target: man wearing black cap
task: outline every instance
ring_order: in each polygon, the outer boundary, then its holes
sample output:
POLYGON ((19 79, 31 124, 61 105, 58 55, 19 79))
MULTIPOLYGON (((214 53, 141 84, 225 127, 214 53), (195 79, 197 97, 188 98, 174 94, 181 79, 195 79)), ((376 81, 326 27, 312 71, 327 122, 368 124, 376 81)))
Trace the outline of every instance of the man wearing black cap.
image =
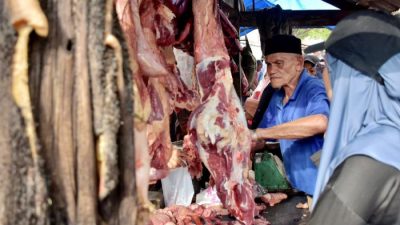
POLYGON ((289 180, 293 187, 311 196, 314 191, 317 173, 317 168, 310 159, 311 155, 321 149, 323 144, 323 135, 327 127, 329 111, 329 104, 323 84, 321 80, 309 75, 303 66, 304 60, 302 56, 300 39, 290 35, 277 35, 270 39, 267 43, 265 51, 267 67, 267 72, 270 78, 270 82, 275 91, 272 97, 269 105, 258 127, 253 133, 253 141, 264 141, 270 139, 275 139, 279 140, 285 168, 289 180))

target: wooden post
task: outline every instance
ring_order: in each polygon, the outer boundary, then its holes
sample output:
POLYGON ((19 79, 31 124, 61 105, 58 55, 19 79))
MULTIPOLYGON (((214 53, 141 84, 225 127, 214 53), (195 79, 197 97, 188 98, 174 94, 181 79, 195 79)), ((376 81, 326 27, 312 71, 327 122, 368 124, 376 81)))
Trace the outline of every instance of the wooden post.
POLYGON ((0 175, 0 224, 104 224, 136 224, 136 205, 133 133, 133 125, 132 83, 128 52, 115 15, 112 27, 112 31, 122 46, 123 61, 123 77, 115 77, 117 99, 115 103, 120 114, 118 136, 114 141, 117 145, 116 158, 119 171, 119 182, 116 188, 101 202, 98 197, 98 178, 99 174, 96 153, 97 135, 95 131, 96 124, 99 124, 98 115, 94 113, 102 93, 106 72, 110 71, 116 60, 113 50, 104 45, 105 19, 105 0, 78 1, 74 0, 47 0, 40 3, 49 24, 49 32, 46 39, 31 33, 28 49, 29 85, 36 131, 38 139, 40 170, 46 180, 48 196, 45 202, 38 202, 35 198, 35 192, 39 191, 33 175, 39 171, 35 170, 21 113, 11 97, 11 62, 16 40, 15 32, 11 26, 9 12, 5 1, 0 1, 0 91, 0 175), (48 212, 43 214, 35 210, 38 204, 44 204, 48 212))

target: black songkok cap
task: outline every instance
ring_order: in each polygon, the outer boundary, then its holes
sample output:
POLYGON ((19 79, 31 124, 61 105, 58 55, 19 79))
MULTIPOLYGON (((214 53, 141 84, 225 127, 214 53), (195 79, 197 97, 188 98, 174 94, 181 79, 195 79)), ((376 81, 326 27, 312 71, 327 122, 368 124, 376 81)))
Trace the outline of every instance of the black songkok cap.
POLYGON ((287 53, 302 54, 301 45, 301 40, 292 35, 276 35, 271 38, 266 40, 265 55, 269 55, 275 53, 287 53))

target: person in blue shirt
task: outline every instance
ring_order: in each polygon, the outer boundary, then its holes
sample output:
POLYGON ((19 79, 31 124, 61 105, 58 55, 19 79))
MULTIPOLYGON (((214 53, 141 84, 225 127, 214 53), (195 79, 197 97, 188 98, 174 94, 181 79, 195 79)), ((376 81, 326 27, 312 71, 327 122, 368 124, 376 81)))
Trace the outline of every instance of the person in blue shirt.
POLYGON ((317 169, 310 157, 323 147, 323 137, 324 133, 327 128, 329 112, 329 103, 323 83, 320 79, 310 76, 303 67, 304 61, 301 50, 301 40, 291 35, 276 35, 269 40, 265 50, 267 69, 267 73, 270 77, 270 81, 273 88, 276 89, 271 99, 268 107, 257 129, 253 131, 252 137, 253 141, 264 141, 270 139, 274 139, 279 140, 284 165, 287 176, 292 186, 296 189, 304 192, 311 197, 314 191, 317 174, 317 169))

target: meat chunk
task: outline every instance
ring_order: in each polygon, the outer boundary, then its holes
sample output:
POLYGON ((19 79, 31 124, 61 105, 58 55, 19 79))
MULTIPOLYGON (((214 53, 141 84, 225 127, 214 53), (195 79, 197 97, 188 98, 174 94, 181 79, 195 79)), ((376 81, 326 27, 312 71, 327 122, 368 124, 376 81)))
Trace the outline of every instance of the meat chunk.
POLYGON ((200 97, 197 91, 195 90, 189 89, 180 77, 180 75, 179 71, 175 66, 174 69, 174 75, 175 75, 173 79, 176 79, 176 83, 178 84, 177 90, 173 91, 175 92, 175 107, 188 110, 191 111, 195 109, 200 103, 200 97))
POLYGON ((267 204, 271 206, 275 206, 274 205, 279 203, 284 200, 287 199, 287 195, 284 193, 268 193, 262 196, 261 195, 261 200, 267 204))
POLYGON ((148 87, 150 95, 151 100, 152 110, 150 118, 150 123, 148 126, 148 140, 149 150, 151 158, 151 168, 152 166, 150 177, 151 182, 154 182, 167 176, 169 170, 168 166, 168 162, 172 154, 172 145, 170 137, 169 124, 169 115, 171 114, 172 110, 170 101, 171 99, 170 95, 162 84, 160 79, 164 78, 150 78, 149 80, 148 87))
POLYGON ((200 179, 202 175, 202 171, 203 167, 201 161, 198 151, 195 145, 194 144, 196 140, 192 139, 194 140, 189 139, 193 136, 186 135, 184 138, 184 148, 183 150, 185 154, 184 155, 184 159, 188 166, 188 169, 190 174, 192 178, 195 178, 200 179))
MULTIPOLYGON (((229 83, 230 79, 224 80, 224 79, 216 84, 215 91, 199 108, 194 111, 190 120, 189 129, 190 140, 194 140, 200 156, 203 162, 209 170, 216 184, 218 196, 231 213, 246 224, 252 224, 254 215, 254 203, 251 185, 247 177, 249 168, 250 136, 245 124, 244 113, 239 110, 240 104, 231 86, 229 95, 226 92, 227 87, 223 83, 229 83)), ((225 67, 225 73, 229 73, 229 67, 225 67)))
MULTIPOLYGON (((151 216, 149 225, 164 225, 168 224, 187 225, 237 225, 241 225, 240 221, 235 221, 228 217, 223 217, 228 215, 228 211, 220 206, 213 206, 192 204, 188 207, 175 205, 164 209, 157 210, 153 216, 151 216)), ((256 225, 269 225, 270 223, 262 219, 256 219, 255 222, 256 225)))
POLYGON ((145 194, 148 192, 141 189, 147 189, 149 176, 144 173, 150 173, 150 180, 155 181, 164 177, 168 174, 168 163, 172 150, 169 131, 169 116, 175 106, 192 110, 199 104, 198 94, 187 88, 180 78, 179 70, 175 66, 176 61, 171 47, 161 47, 165 45, 171 45, 175 43, 176 29, 175 14, 159 0, 117 0, 117 11, 123 30, 129 42, 134 84, 135 126, 136 164, 137 178, 142 180, 137 183, 144 184, 137 189, 145 194))
POLYGON ((172 154, 172 145, 170 137, 169 124, 170 122, 169 117, 175 107, 183 108, 188 110, 192 110, 199 105, 200 100, 197 92, 188 89, 181 79, 178 68, 175 66, 176 62, 172 47, 166 47, 162 49, 163 56, 167 64, 170 71, 169 75, 162 77, 150 78, 148 84, 152 107, 151 122, 148 131, 148 135, 150 154, 152 156, 151 165, 153 169, 151 171, 151 181, 153 181, 164 178, 168 173, 169 169, 168 164, 170 158, 172 154))
POLYGON ((218 9, 218 15, 219 13, 222 29, 223 31, 225 44, 229 53, 229 55, 237 55, 241 50, 242 52, 242 48, 238 39, 238 33, 235 28, 231 23, 228 18, 223 12, 221 9, 218 9))
MULTIPOLYGON (((158 225, 170 223, 172 224, 183 225, 193 224, 194 225, 200 225, 207 224, 205 225, 224 224, 228 224, 228 221, 224 222, 220 217, 227 214, 226 210, 220 207, 211 207, 193 204, 188 207, 176 205, 163 209, 157 210, 154 215, 150 219, 149 225, 158 225)), ((233 221, 229 221, 230 225, 233 221)))
POLYGON ((166 76, 169 72, 164 59, 161 54, 160 50, 157 45, 156 40, 155 27, 154 23, 156 10, 154 6, 153 0, 130 0, 131 12, 133 23, 135 29, 135 33, 137 40, 136 44, 137 48, 137 60, 144 75, 149 76, 166 76))
POLYGON ((250 159, 249 155, 251 142, 250 133, 247 129, 245 117, 238 98, 233 89, 230 67, 230 59, 224 43, 224 37, 219 20, 219 11, 215 0, 193 0, 194 30, 196 73, 199 82, 202 104, 193 112, 189 121, 189 138, 197 148, 201 159, 211 173, 216 185, 217 193, 223 204, 229 211, 233 215, 244 224, 254 224, 255 206, 253 193, 248 177, 250 159))

